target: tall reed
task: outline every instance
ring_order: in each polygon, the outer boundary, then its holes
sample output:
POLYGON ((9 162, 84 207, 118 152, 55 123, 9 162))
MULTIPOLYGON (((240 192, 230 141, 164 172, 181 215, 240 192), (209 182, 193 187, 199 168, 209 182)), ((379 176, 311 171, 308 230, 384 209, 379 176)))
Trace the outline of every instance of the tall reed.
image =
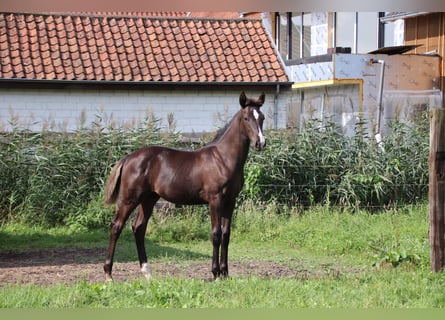
MULTIPOLYGON (((251 152, 245 170, 245 185, 239 201, 247 199, 258 202, 268 202, 273 201, 279 205, 308 207, 315 204, 320 205, 359 208, 379 208, 422 200, 426 197, 428 184, 429 125, 427 114, 417 124, 394 122, 381 144, 377 145, 372 138, 364 136, 360 127, 352 138, 345 136, 334 123, 322 124, 310 121, 301 132, 289 130, 267 131, 268 147, 261 153, 251 152)), ((47 131, 31 132, 16 126, 11 131, 0 134, 0 222, 15 221, 47 225, 78 224, 90 228, 109 224, 111 211, 102 207, 102 191, 109 171, 116 161, 126 154, 146 145, 165 145, 182 148, 193 146, 184 144, 178 132, 161 130, 159 120, 149 113, 143 123, 131 128, 117 127, 105 122, 99 114, 93 123, 72 133, 47 131)))
POLYGON ((246 173, 246 187, 243 193, 248 197, 266 201, 273 199, 292 205, 310 206, 314 204, 320 204, 344 207, 378 209, 398 204, 415 202, 426 198, 428 188, 429 116, 425 114, 417 123, 395 121, 390 126, 382 141, 378 144, 373 137, 363 135, 363 122, 356 130, 356 134, 351 137, 345 136, 334 122, 323 124, 314 121, 307 123, 301 132, 291 131, 269 132, 268 148, 262 153, 253 153, 248 162, 246 173))
POLYGON ((15 126, 11 131, 1 134, 0 153, 0 221, 15 220, 31 223, 40 223, 53 225, 64 223, 69 219, 83 214, 88 207, 90 202, 95 202, 102 190, 109 171, 116 161, 125 155, 143 146, 156 144, 169 145, 178 145, 179 135, 173 132, 162 132, 159 126, 159 120, 149 113, 141 125, 133 128, 115 127, 104 122, 100 114, 90 126, 81 128, 75 132, 52 132, 45 130, 36 133, 27 131, 15 126))

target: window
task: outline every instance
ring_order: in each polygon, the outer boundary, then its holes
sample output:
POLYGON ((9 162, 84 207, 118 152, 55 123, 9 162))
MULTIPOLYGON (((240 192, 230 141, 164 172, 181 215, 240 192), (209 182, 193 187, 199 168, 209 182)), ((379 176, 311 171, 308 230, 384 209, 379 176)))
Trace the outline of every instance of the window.
POLYGON ((280 53, 283 58, 284 59, 288 59, 288 47, 292 45, 289 43, 288 34, 288 14, 284 13, 281 13, 277 15, 276 20, 276 36, 277 46, 280 53))
POLYGON ((336 34, 336 47, 350 47, 352 53, 366 53, 378 49, 378 39, 379 17, 377 12, 338 12, 336 15, 336 22, 337 26, 335 34, 336 34))
POLYGON ((328 13, 279 13, 277 16, 277 43, 280 54, 286 60, 296 59, 306 57, 323 54, 327 53, 328 40, 327 42, 328 26, 327 21, 328 13))
POLYGON ((375 50, 379 47, 379 12, 339 12, 335 13, 319 12, 293 12, 295 13, 286 12, 276 14, 276 40, 279 51, 284 60, 291 60, 327 54, 328 48, 335 47, 346 47, 351 48, 351 53, 366 53, 375 50))
POLYGON ((335 18, 336 22, 335 37, 335 47, 347 47, 351 48, 352 52, 355 53, 354 49, 356 46, 356 36, 355 32, 357 28, 356 23, 356 12, 337 12, 335 18))
POLYGON ((304 30, 302 26, 302 21, 303 15, 300 13, 292 13, 291 20, 291 27, 292 25, 291 34, 291 55, 290 59, 294 59, 297 58, 302 57, 301 49, 304 44, 302 41, 301 34, 303 30, 304 33, 304 30))
POLYGON ((357 15, 358 20, 357 31, 357 53, 367 53, 375 50, 379 48, 378 42, 379 22, 379 16, 377 12, 358 12, 357 15))
POLYGON ((403 45, 404 43, 404 22, 403 18, 398 20, 389 22, 384 24, 385 32, 384 46, 392 46, 403 45))
MULTIPOLYGON (((305 14, 304 19, 305 25, 305 29, 310 30, 310 43, 308 41, 306 42, 310 44, 308 49, 308 54, 305 56, 313 56, 326 54, 327 52, 329 42, 328 37, 328 13, 315 12, 310 14, 305 14)), ((309 36, 309 35, 305 35, 305 39, 309 36)))

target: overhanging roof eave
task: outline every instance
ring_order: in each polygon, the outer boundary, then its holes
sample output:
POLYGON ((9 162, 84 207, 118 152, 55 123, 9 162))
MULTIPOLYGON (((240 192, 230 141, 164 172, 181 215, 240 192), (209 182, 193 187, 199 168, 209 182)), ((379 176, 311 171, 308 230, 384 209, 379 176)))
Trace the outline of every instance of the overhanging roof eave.
POLYGON ((217 86, 222 85, 226 86, 235 85, 245 85, 268 86, 278 85, 283 86, 290 86, 294 83, 291 81, 245 82, 227 82, 229 81, 221 82, 182 82, 160 81, 117 81, 95 80, 60 80, 16 78, 0 78, 0 83, 19 83, 48 84, 79 85, 99 85, 103 86, 110 85, 123 85, 146 86, 178 85, 183 86, 217 86))

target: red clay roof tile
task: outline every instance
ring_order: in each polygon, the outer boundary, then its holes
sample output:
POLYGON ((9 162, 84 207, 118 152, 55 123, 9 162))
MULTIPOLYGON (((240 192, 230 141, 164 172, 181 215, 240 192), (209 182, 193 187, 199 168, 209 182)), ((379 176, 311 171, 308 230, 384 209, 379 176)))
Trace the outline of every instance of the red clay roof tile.
POLYGON ((152 82, 258 82, 289 82, 288 78, 275 50, 260 21, 252 19, 229 19, 187 18, 185 13, 178 18, 172 18, 173 14, 167 18, 148 16, 142 13, 135 13, 110 16, 106 14, 40 14, 0 13, 0 78, 22 78, 30 80, 81 80, 152 82))

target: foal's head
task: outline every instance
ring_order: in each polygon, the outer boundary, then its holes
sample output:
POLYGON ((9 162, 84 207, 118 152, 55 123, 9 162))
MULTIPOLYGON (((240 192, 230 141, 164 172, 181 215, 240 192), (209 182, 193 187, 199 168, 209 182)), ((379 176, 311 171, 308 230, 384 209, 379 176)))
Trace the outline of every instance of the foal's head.
POLYGON ((263 128, 264 116, 260 109, 263 104, 265 100, 265 95, 263 92, 257 100, 247 98, 244 92, 242 92, 239 99, 240 105, 242 109, 240 112, 242 113, 242 125, 244 128, 244 130, 256 150, 260 151, 266 146, 266 142, 265 138, 263 134, 263 128))

